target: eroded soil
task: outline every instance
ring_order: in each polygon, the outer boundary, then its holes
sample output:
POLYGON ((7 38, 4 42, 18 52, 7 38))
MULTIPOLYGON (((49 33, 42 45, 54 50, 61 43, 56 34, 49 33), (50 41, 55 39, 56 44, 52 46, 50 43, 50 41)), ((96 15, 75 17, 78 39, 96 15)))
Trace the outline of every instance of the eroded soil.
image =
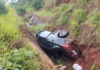
MULTIPOLYGON (((67 69, 65 70, 73 70, 73 66, 72 68, 73 64, 78 63, 81 67, 82 65, 83 70, 100 70, 100 49, 98 48, 91 48, 89 52, 84 56, 80 57, 77 61, 64 61, 65 65, 66 63, 67 69)), ((84 53, 86 49, 84 49, 83 52, 84 53)))

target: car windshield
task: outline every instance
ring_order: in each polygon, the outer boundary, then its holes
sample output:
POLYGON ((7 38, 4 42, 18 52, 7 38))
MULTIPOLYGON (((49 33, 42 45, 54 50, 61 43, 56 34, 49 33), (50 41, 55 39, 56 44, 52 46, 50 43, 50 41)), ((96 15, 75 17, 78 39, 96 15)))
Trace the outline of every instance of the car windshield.
POLYGON ((66 39, 67 38, 60 38, 56 35, 58 35, 58 33, 52 33, 48 36, 47 40, 54 43, 59 45, 63 45, 65 43, 66 39))

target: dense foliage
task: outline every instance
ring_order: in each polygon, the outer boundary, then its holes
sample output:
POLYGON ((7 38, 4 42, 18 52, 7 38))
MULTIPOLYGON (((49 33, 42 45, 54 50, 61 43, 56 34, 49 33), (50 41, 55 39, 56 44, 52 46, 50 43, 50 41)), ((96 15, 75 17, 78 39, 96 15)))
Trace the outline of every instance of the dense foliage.
POLYGON ((15 10, 17 10, 17 14, 20 15, 24 15, 26 11, 24 8, 20 7, 15 10))
MULTIPOLYGON (((0 64, 2 67, 1 66, 2 70, 27 70, 38 69, 39 68, 37 62, 36 64, 36 60, 38 56, 38 53, 37 55, 35 51, 27 51, 26 49, 22 48, 18 50, 17 49, 13 50, 11 50, 11 51, 0 56, 0 60, 1 64, 0 64), (33 54, 33 52, 34 52, 34 53, 33 54), (33 59, 34 59, 34 60, 33 61, 33 59)), ((1 70, 1 69, 0 68, 0 70, 1 70)))
POLYGON ((24 14, 26 10, 34 10, 32 9, 37 10, 38 10, 43 7, 44 1, 42 0, 19 0, 19 1, 16 5, 15 3, 15 7, 19 15, 23 15, 24 14))
POLYGON ((37 70, 43 67, 40 66, 41 62, 41 61, 37 63, 35 62, 39 59, 37 57, 40 55, 34 51, 36 50, 31 49, 33 48, 29 46, 29 45, 22 42, 24 40, 22 40, 22 36, 18 29, 19 22, 21 25, 21 22, 19 18, 16 14, 16 12, 13 8, 9 7, 9 12, 6 14, 0 15, 0 70, 31 70, 35 69, 37 70), (19 41, 21 39, 20 43, 19 41), (18 44, 19 42, 20 44, 18 44), (11 47, 13 48, 10 48, 11 47), (18 47, 20 48, 17 48, 18 47))
POLYGON ((33 4, 32 5, 35 10, 38 10, 43 7, 43 0, 33 0, 33 4))
POLYGON ((7 13, 7 10, 3 1, 1 0, 0 1, 0 14, 4 14, 7 13))
MULTIPOLYGON (((15 12, 14 14, 15 10, 11 8, 9 8, 10 10, 7 14, 3 15, 0 16, 0 50, 1 50, 1 47, 3 52, 4 46, 6 48, 10 46, 14 41, 19 39, 20 35, 19 31, 18 30, 18 24, 16 24, 20 22, 18 16, 17 17, 15 12), (12 16, 13 13, 13 18, 12 16)), ((1 51, 0 51, 0 52, 1 52, 1 51)))

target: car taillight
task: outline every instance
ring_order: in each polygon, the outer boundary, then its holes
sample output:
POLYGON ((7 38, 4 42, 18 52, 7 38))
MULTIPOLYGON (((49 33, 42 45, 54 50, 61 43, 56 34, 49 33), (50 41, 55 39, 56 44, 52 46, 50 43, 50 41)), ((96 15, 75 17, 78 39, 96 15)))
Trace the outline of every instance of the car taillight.
POLYGON ((69 48, 69 45, 64 45, 66 44, 60 46, 64 47, 62 48, 69 48))

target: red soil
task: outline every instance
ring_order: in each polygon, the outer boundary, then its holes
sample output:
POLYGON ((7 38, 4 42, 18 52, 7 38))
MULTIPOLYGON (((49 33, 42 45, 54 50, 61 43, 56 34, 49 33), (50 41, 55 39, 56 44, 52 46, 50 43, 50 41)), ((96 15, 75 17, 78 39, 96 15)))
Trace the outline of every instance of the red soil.
POLYGON ((88 55, 84 58, 82 58, 82 59, 79 63, 83 68, 83 70, 90 70, 90 69, 94 63, 94 62, 99 63, 100 63, 100 50, 99 52, 95 52, 88 55))
POLYGON ((92 70, 100 70, 100 49, 99 51, 95 51, 98 49, 95 50, 93 47, 90 51, 91 51, 93 52, 89 52, 86 56, 80 58, 76 61, 71 62, 68 64, 70 64, 69 68, 67 65, 67 69, 69 70, 73 70, 72 66, 74 65, 72 64, 78 63, 81 67, 82 65, 82 69, 85 70, 91 70, 92 67, 94 63, 96 63, 95 68, 92 70), (96 69, 97 68, 99 69, 96 69))

